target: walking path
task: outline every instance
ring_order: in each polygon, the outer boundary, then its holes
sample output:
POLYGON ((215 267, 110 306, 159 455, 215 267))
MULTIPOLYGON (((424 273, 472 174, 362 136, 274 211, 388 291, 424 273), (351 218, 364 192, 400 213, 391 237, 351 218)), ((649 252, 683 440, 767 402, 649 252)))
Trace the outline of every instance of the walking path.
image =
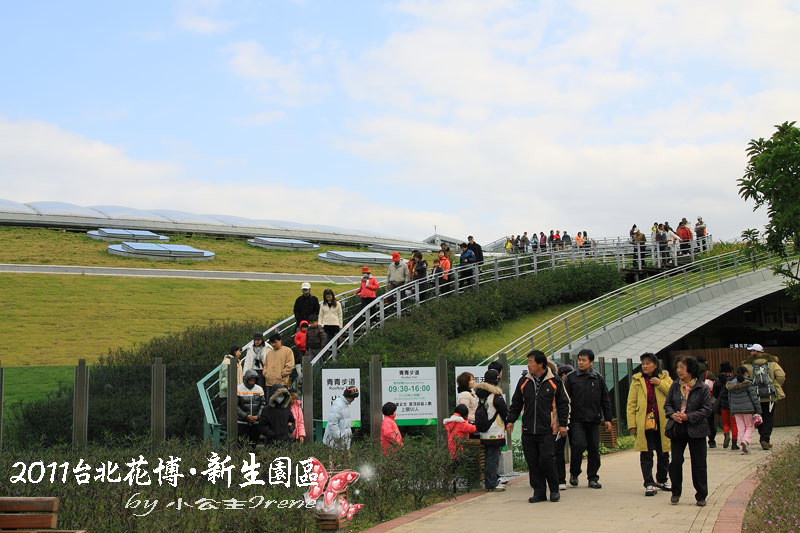
MULTIPOLYGON (((369 529, 373 533, 391 532, 396 533, 419 532, 460 533, 466 530, 477 531, 578 533, 595 532, 670 532, 712 533, 723 506, 736 487, 756 469, 772 451, 762 451, 757 442, 749 456, 721 447, 722 435, 717 435, 717 448, 708 450, 708 506, 696 507, 691 479, 688 448, 685 456, 683 493, 679 504, 674 506, 669 503, 670 494, 661 491, 653 497, 645 497, 639 462, 639 453, 632 450, 603 456, 599 474, 603 489, 588 489, 584 470, 579 486, 562 492, 561 502, 555 503, 545 502, 530 504, 527 500, 532 493, 526 476, 510 481, 505 492, 479 492, 478 496, 459 502, 445 502, 369 529)), ((776 447, 794 440, 800 431, 799 427, 775 428, 771 440, 776 447)))
MULTIPOLYGON (((271 281, 288 282, 311 282, 341 284, 356 284, 360 282, 360 276, 326 275, 232 271, 192 270, 137 268, 103 267, 52 265, 9 264, 0 264, 0 273, 75 274, 109 276, 177 278, 231 280, 271 281)), ((379 282, 383 281, 384 277, 377 277, 379 282)))

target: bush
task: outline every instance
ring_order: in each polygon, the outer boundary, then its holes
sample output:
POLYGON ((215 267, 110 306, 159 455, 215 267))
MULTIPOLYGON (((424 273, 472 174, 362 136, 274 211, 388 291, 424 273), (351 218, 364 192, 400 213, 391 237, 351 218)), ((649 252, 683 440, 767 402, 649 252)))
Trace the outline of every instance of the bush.
POLYGON ((800 455, 800 435, 794 442, 775 450, 765 465, 759 466, 760 484, 756 489, 747 507, 742 531, 800 531, 800 475, 800 464, 797 459, 800 455))
POLYGON ((362 339, 355 346, 343 348, 338 357, 341 362, 367 362, 373 354, 385 354, 383 359, 397 362, 405 359, 432 360, 442 353, 442 347, 450 340, 463 334, 491 327, 525 314, 533 313, 552 305, 590 300, 622 286, 623 281, 615 266, 597 263, 587 263, 557 270, 543 271, 538 274, 481 286, 457 297, 447 298, 410 310, 400 318, 393 318, 386 321, 382 331, 377 331, 362 339))
POLYGON ((352 523, 353 529, 362 529, 438 501, 451 497, 451 482, 453 474, 446 444, 436 439, 409 438, 401 449, 387 458, 370 442, 357 442, 349 452, 329 449, 319 444, 271 447, 255 450, 260 463, 259 478, 268 482, 263 486, 238 487, 244 480, 240 470, 250 451, 249 446, 217 450, 222 456, 230 455, 233 468, 231 488, 221 482, 212 485, 202 474, 190 475, 189 468, 193 467, 200 473, 205 470, 213 450, 205 444, 171 440, 158 452, 152 452, 148 442, 137 442, 126 448, 90 447, 82 451, 74 451, 65 446, 41 450, 29 450, 0 455, 0 471, 7 473, 0 480, 0 493, 9 496, 52 496, 60 498, 59 528, 108 532, 195 531, 317 531, 313 510, 280 508, 273 505, 268 509, 208 510, 166 508, 167 503, 182 499, 183 503, 194 504, 199 498, 248 500, 257 496, 278 501, 300 499, 307 488, 298 488, 293 480, 288 489, 283 485, 270 485, 268 481, 268 465, 275 457, 290 457, 293 464, 312 456, 317 457, 328 470, 355 470, 363 476, 352 487, 349 495, 351 502, 366 505, 355 516, 352 523), (122 477, 131 469, 123 466, 140 455, 149 463, 143 467, 151 472, 152 485, 144 486, 94 481, 78 486, 72 471, 81 459, 92 467, 91 474, 96 475, 95 468, 108 461, 118 463, 122 477), (22 470, 14 463, 21 462, 30 465, 36 461, 59 465, 54 483, 50 483, 50 467, 45 468, 46 475, 40 483, 11 483, 9 478, 22 470), (166 461, 171 456, 180 458, 180 473, 184 475, 175 488, 165 482, 159 487, 152 472, 160 457, 166 461), (125 508, 125 503, 138 491, 140 500, 158 500, 158 506, 148 515, 141 518, 132 515, 139 510, 125 508), (61 483, 61 465, 68 461, 70 470, 67 483, 61 483))

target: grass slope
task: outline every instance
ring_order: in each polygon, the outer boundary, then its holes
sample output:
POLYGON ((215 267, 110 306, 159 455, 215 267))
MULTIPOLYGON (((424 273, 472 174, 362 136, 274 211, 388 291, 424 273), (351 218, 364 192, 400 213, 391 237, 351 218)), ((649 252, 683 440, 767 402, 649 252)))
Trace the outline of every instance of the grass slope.
MULTIPOLYGON (((344 250, 355 251, 360 249, 352 246, 324 245, 316 252, 268 250, 248 245, 245 239, 232 237, 218 238, 203 236, 190 237, 170 235, 170 243, 189 245, 214 252, 216 256, 214 260, 205 262, 186 262, 154 261, 114 256, 107 253, 108 242, 94 240, 82 233, 36 228, 0 226, 0 263, 73 265, 142 268, 242 271, 319 274, 360 275, 360 266, 343 265, 325 262, 318 259, 316 254, 329 250, 344 250)), ((385 275, 385 268, 376 268, 376 275, 385 275)), ((434 256, 428 256, 430 264, 434 256)))
MULTIPOLYGON (((0 274, 0 349, 0 359, 4 366, 48 366, 73 365, 80 357, 92 362, 112 348, 127 346, 213 320, 260 320, 267 324, 273 323, 291 314, 293 303, 299 292, 296 284, 269 282, 136 278, 66 275, 0 274)), ((337 293, 348 290, 351 286, 316 283, 313 292, 319 297, 327 286, 337 293)))

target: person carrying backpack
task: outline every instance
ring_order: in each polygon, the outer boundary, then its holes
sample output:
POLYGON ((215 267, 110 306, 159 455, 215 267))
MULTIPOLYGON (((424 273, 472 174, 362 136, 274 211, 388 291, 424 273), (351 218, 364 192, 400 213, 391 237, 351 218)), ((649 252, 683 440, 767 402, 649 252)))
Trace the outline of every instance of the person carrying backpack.
POLYGON ((770 441, 773 425, 773 410, 776 402, 785 399, 785 393, 782 387, 786 377, 784 370, 780 367, 778 357, 765 353, 762 344, 753 344, 747 347, 750 353, 743 363, 750 375, 760 401, 763 423, 758 427, 761 447, 765 450, 772 448, 770 441))
POLYGON ((484 375, 484 382, 477 384, 475 390, 478 401, 475 416, 475 425, 480 435, 481 443, 484 447, 485 457, 484 484, 487 491, 505 491, 505 486, 501 484, 498 472, 499 461, 506 434, 505 429, 508 413, 508 409, 500 387, 498 386, 499 374, 496 370, 490 369, 484 375))
POLYGON ((761 404, 747 370, 745 366, 738 366, 736 376, 727 382, 725 386, 728 393, 730 411, 734 418, 739 432, 739 444, 742 454, 749 454, 750 439, 754 426, 763 420, 761 416, 761 404))

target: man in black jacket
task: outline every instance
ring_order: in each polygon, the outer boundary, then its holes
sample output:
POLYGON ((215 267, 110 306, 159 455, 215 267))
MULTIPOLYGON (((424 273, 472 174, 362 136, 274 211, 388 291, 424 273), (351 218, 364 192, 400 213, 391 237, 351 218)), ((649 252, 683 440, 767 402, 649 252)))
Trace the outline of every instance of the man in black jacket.
POLYGON ((592 368, 595 356, 592 350, 584 349, 579 352, 577 359, 577 370, 567 375, 564 384, 571 401, 571 416, 569 433, 571 445, 570 485, 577 486, 581 468, 583 452, 587 450, 587 467, 588 487, 598 489, 602 488, 598 474, 601 463, 599 449, 601 413, 605 423, 607 432, 611 432, 611 409, 608 391, 604 378, 592 368))
POLYGON ((304 282, 301 286, 301 295, 296 299, 293 310, 296 323, 296 327, 299 331, 299 325, 302 320, 309 321, 309 317, 313 314, 319 314, 320 308, 318 298, 310 293, 311 287, 310 283, 304 282))
POLYGON ((477 263, 479 264, 483 263, 484 259, 482 248, 476 241, 475 243, 474 237, 470 235, 468 238, 468 244, 467 249, 471 250, 475 255, 477 263))
POLYGON ((275 389, 268 402, 261 410, 258 421, 259 427, 259 431, 265 438, 265 444, 270 444, 283 441, 290 441, 292 432, 294 431, 295 421, 290 408, 291 395, 286 388, 281 385, 275 389))
POLYGON ((558 432, 558 438, 566 438, 570 409, 570 401, 562 382, 555 374, 555 368, 541 351, 533 350, 527 356, 528 373, 520 379, 516 386, 508 414, 506 432, 511 433, 515 422, 522 411, 522 443, 524 455, 529 469, 530 484, 533 490, 533 496, 527 500, 531 503, 546 501, 546 488, 550 489, 550 501, 557 502, 560 498, 554 453, 554 435, 558 432))

